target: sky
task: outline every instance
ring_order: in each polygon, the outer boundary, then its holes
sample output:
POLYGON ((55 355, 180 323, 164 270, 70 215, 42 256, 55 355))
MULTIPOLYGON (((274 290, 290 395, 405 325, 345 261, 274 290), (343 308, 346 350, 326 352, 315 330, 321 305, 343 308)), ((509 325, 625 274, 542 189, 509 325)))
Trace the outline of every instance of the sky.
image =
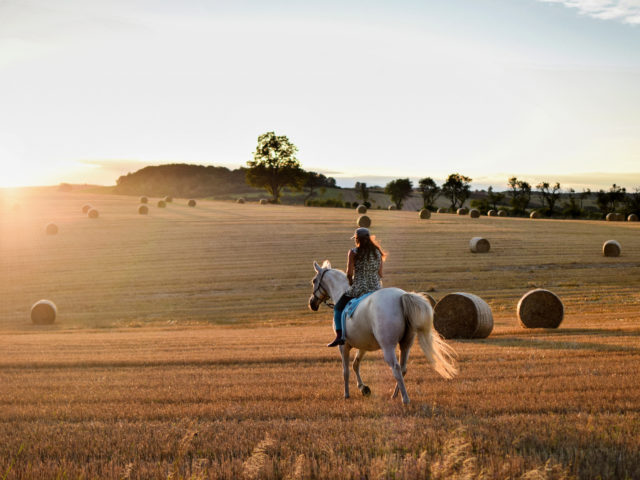
POLYGON ((297 147, 301 167, 335 177, 339 185, 350 186, 356 181, 382 185, 392 178, 433 178, 440 183, 454 171, 472 178, 475 188, 504 188, 511 175, 533 183, 559 181, 565 188, 608 188, 613 182, 632 190, 640 185, 640 0, 492 0, 302 1, 242 0, 227 2, 196 0, 0 0, 0 186, 53 185, 63 182, 114 185, 118 177, 148 165, 187 163, 239 167, 251 159, 259 135, 268 131, 287 136, 297 147))

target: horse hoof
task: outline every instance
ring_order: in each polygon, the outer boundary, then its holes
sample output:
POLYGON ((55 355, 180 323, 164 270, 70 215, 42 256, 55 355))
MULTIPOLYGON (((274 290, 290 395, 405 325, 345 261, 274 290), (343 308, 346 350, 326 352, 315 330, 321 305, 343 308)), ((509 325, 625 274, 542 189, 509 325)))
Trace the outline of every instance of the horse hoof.
POLYGON ((361 392, 363 396, 367 397, 371 395, 371 391, 369 387, 365 385, 364 385, 361 390, 361 392))

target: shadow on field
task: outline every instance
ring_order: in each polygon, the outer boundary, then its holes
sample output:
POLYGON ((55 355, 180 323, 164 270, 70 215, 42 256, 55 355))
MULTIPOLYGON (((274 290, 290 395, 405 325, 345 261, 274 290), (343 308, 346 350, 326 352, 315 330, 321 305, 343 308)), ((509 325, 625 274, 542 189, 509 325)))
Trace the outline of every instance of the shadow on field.
POLYGON ((548 335, 568 335, 577 336, 581 335, 588 336, 613 337, 640 337, 640 329, 605 329, 583 328, 562 328, 558 329, 532 329, 532 332, 541 333, 548 335))
POLYGON ((558 341, 548 340, 544 340, 537 338, 491 338, 480 340, 464 340, 464 342, 503 347, 531 348, 553 350, 578 350, 608 352, 629 352, 640 353, 640 348, 589 342, 581 342, 557 340, 558 341))
POLYGON ((509 337, 525 335, 534 337, 549 336, 585 336, 608 337, 640 337, 640 329, 624 328, 611 328, 607 329, 599 328, 569 328, 547 329, 541 328, 533 329, 511 328, 502 332, 492 334, 492 339, 503 337, 509 337))

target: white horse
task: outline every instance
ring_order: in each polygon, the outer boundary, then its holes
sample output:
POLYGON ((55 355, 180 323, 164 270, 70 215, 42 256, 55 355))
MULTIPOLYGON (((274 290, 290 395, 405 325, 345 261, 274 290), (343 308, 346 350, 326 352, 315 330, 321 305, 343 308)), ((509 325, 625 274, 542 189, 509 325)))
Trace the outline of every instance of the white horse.
MULTIPOLYGON (((392 398, 396 397, 399 390, 404 404, 408 404, 409 400, 404 381, 410 349, 417 335, 419 344, 433 369, 444 378, 451 378, 458 373, 452 358, 456 353, 443 341, 433 327, 433 311, 430 303, 421 295, 414 293, 409 293, 397 288, 383 288, 362 300, 352 317, 346 318, 345 333, 345 345, 340 346, 343 368, 345 398, 349 398, 349 365, 351 348, 359 349, 352 364, 356 375, 358 388, 364 396, 371 394, 369 387, 363 383, 360 374, 360 363, 366 352, 382 349, 385 360, 391 368, 396 381, 396 385, 392 398), (395 348, 400 344, 400 364, 397 358, 395 348)), ((314 262, 316 275, 312 281, 313 293, 309 300, 309 307, 316 312, 320 304, 331 298, 334 302, 339 300, 349 286, 346 274, 340 270, 332 269, 329 261, 325 261, 322 266, 314 262)))

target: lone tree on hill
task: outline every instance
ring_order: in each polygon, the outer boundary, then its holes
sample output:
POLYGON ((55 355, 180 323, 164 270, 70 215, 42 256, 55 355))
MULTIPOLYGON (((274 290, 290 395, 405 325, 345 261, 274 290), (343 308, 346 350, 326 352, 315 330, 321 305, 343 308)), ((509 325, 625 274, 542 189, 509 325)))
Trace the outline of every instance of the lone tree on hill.
POLYGON ((403 201, 411 195, 413 188, 412 182, 407 178, 403 179, 399 179, 393 180, 386 185, 385 189, 385 193, 390 196, 392 201, 396 206, 398 210, 402 209, 403 201))
POLYGON ((470 186, 471 178, 459 174, 459 173, 449 174, 446 182, 442 186, 442 194, 450 200, 452 209, 455 210, 463 206, 465 202, 470 196, 470 186))
POLYGON ((441 192, 441 188, 437 186, 436 182, 430 177, 427 177, 419 180, 419 184, 418 189, 422 195, 424 208, 431 210, 435 209, 434 205, 435 201, 441 192))
POLYGON ((508 181, 508 185, 510 189, 511 203, 514 214, 521 214, 525 213, 530 201, 531 195, 531 187, 529 183, 523 180, 519 180, 515 177, 511 177, 508 181))
POLYGON ((540 191, 543 201, 547 206, 547 212, 548 216, 552 216, 554 212, 554 207, 560 196, 561 188, 559 182, 557 182, 553 185, 551 185, 547 182, 541 182, 535 187, 540 191))
POLYGON ((281 195, 282 189, 287 186, 299 189, 305 180, 305 173, 296 157, 297 147, 285 136, 276 136, 274 132, 268 132, 259 136, 256 150, 253 154, 253 161, 247 161, 246 180, 250 185, 260 188, 265 188, 272 196, 272 203, 278 203, 281 195))

